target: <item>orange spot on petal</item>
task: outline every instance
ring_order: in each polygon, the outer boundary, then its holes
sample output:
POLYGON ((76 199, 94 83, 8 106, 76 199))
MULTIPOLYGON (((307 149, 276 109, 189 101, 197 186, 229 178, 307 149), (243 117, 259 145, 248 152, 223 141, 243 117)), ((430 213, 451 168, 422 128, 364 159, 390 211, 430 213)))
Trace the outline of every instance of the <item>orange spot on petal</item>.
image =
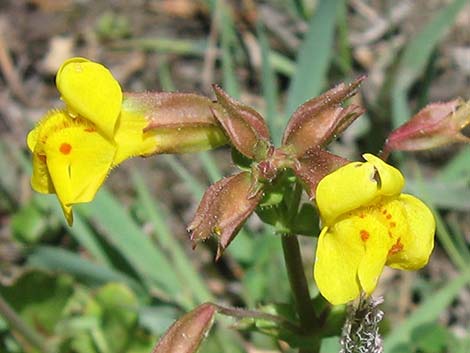
POLYGON ((38 158, 40 161, 45 163, 46 161, 46 155, 40 154, 38 154, 38 158))
POLYGON ((67 155, 71 152, 72 148, 72 146, 68 143, 62 143, 59 149, 59 151, 63 154, 67 155))
POLYGON ((391 255, 393 255, 403 250, 404 247, 402 243, 400 242, 401 238, 398 238, 396 242, 390 249, 388 253, 389 257, 391 255))
POLYGON ((360 232, 360 236, 363 242, 364 240, 364 242, 367 241, 370 235, 369 234, 366 230, 361 230, 360 232))
POLYGON ((386 219, 391 219, 392 217, 392 215, 391 214, 387 214, 386 217, 386 219))
POLYGON ((382 212, 384 215, 387 214, 387 210, 385 208, 382 212))
POLYGON ((87 128, 85 128, 84 131, 87 132, 94 132, 97 130, 95 128, 89 127, 87 128))

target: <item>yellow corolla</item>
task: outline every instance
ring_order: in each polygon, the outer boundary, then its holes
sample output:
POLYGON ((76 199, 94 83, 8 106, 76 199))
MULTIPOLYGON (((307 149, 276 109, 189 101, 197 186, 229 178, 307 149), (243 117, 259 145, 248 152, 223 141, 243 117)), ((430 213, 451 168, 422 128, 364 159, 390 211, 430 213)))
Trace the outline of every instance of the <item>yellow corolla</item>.
POLYGON ((405 183, 401 172, 371 154, 364 154, 365 162, 356 162, 350 163, 323 178, 318 185, 316 192, 316 200, 323 226, 317 245, 314 273, 314 277, 321 294, 332 304, 342 304, 357 298, 362 291, 369 295, 375 288, 384 266, 407 270, 416 270, 426 265, 433 248, 435 228, 435 220, 429 208, 421 201, 413 196, 400 193, 405 183))
POLYGON ((144 134, 144 129, 148 124, 148 120, 143 116, 122 109, 123 95, 119 84, 113 77, 109 70, 100 64, 81 58, 73 58, 63 63, 56 76, 56 85, 66 105, 65 109, 49 111, 28 135, 27 140, 28 147, 33 153, 33 172, 31 183, 34 190, 43 193, 56 193, 69 224, 73 222, 72 204, 91 201, 111 169, 125 159, 137 155, 150 154, 156 147, 156 139, 144 134))

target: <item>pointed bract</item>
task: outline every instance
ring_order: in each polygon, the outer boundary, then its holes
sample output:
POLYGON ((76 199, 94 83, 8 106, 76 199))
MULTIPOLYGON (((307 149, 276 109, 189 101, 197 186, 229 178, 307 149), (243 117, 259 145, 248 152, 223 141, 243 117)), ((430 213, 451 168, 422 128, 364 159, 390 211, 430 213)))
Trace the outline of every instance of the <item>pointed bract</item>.
POLYGON ((341 103, 355 94, 360 84, 366 78, 363 76, 357 79, 349 85, 343 83, 317 97, 310 100, 299 107, 293 114, 285 130, 282 142, 285 145, 293 145, 299 157, 307 150, 314 147, 324 147, 337 135, 343 131, 359 116, 364 112, 364 109, 356 105, 351 105, 345 108, 341 107, 341 103))
POLYGON ((213 324, 215 315, 217 311, 215 306, 209 303, 206 303, 199 306, 190 312, 186 314, 174 323, 161 338, 151 353, 196 353, 213 324))
POLYGON ((294 171, 296 175, 303 183, 310 199, 314 199, 315 197, 316 188, 321 179, 349 162, 348 160, 324 150, 319 148, 313 148, 306 151, 303 156, 299 157, 297 162, 294 167, 294 171))
POLYGON ((213 89, 217 98, 217 102, 222 109, 214 109, 214 114, 226 132, 235 148, 241 153, 250 159, 259 160, 265 158, 268 149, 270 145, 270 137, 269 130, 262 116, 253 109, 236 101, 232 98, 217 85, 213 85, 213 89))
POLYGON ((188 228, 193 242, 204 240, 215 234, 218 239, 218 251, 217 258, 220 257, 225 249, 235 237, 241 227, 249 216, 254 210, 258 204, 262 196, 262 192, 260 188, 254 187, 250 172, 242 172, 235 175, 224 178, 212 185, 205 193, 197 210, 194 218, 188 228), (255 189, 259 191, 253 193, 255 189))

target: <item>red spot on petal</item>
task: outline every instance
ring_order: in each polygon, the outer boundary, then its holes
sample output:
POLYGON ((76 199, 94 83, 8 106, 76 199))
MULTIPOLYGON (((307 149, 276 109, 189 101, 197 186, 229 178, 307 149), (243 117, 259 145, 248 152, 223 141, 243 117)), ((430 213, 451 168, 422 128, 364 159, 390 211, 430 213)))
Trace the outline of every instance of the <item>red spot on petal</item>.
POLYGON ((400 242, 401 238, 398 238, 396 242, 390 249, 388 253, 389 257, 391 255, 393 255, 403 250, 404 247, 402 243, 400 242))
POLYGON ((95 132, 96 130, 96 129, 92 127, 87 127, 89 128, 85 128, 84 131, 87 132, 95 132))
POLYGON ((370 235, 369 234, 366 230, 361 230, 360 232, 360 236, 363 242, 364 240, 364 242, 367 241, 370 235))
POLYGON ((364 213, 360 213, 359 216, 361 219, 365 218, 365 214, 364 213))
POLYGON ((40 154, 38 154, 38 158, 40 161, 45 163, 46 161, 46 155, 40 154))
POLYGON ((72 146, 68 143, 62 143, 59 149, 59 151, 63 154, 67 155, 71 152, 72 148, 72 146))

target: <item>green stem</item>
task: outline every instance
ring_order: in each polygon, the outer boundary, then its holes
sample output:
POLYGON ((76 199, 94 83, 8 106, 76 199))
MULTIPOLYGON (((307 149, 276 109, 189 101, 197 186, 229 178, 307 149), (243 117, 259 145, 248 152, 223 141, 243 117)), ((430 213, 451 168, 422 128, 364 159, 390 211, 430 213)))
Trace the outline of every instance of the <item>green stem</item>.
POLYGON ((284 257, 291 289, 302 329, 309 332, 317 326, 317 320, 311 300, 307 282, 303 266, 301 254, 298 240, 295 235, 286 235, 282 237, 282 242, 284 257))
POLYGON ((230 307, 226 307, 215 304, 211 304, 217 308, 217 312, 224 315, 232 317, 244 319, 245 318, 260 319, 273 322, 278 324, 284 327, 294 333, 298 334, 302 333, 301 329, 296 323, 292 322, 287 319, 283 317, 259 311, 240 308, 230 307))
MULTIPOLYGON (((314 311, 303 266, 299 244, 297 236, 293 235, 286 235, 282 237, 283 250, 289 281, 293 296, 301 327, 304 333, 311 334, 318 326, 318 319, 314 311)), ((304 348, 299 349, 299 353, 318 353, 320 349, 319 343, 315 346, 313 346, 308 349, 304 348)))
MULTIPOLYGON (((308 283, 306 278, 298 239, 296 235, 292 234, 286 234, 282 236, 282 244, 284 257, 289 281, 297 313, 299 318, 301 328, 305 334, 311 334, 314 330, 318 328, 318 319, 314 310, 309 292, 308 283)), ((286 215, 287 222, 290 229, 295 220, 301 200, 302 190, 302 186, 297 182, 294 188, 292 197, 287 208, 286 215)), ((320 348, 319 344, 308 349, 304 348, 299 349, 299 353, 318 353, 320 348)))
POLYGON ((30 326, 26 324, 16 312, 11 307, 4 299, 0 294, 0 313, 3 318, 7 321, 12 329, 18 331, 21 335, 25 339, 33 346, 37 348, 42 352, 47 353, 53 353, 53 351, 47 346, 43 337, 33 330, 30 326))

